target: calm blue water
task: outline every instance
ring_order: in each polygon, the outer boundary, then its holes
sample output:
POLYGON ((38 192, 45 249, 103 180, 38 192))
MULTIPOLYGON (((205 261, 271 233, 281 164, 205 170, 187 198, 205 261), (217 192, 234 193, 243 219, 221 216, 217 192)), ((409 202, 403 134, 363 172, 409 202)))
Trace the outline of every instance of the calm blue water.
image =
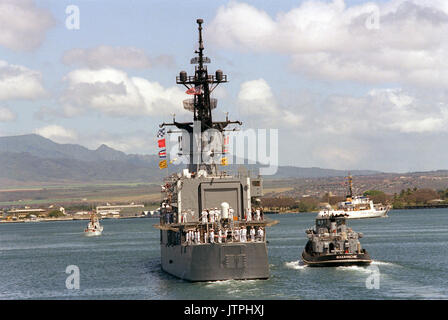
POLYGON ((380 288, 368 290, 365 283, 372 271, 364 267, 310 268, 302 265, 298 259, 306 241, 304 230, 313 225, 315 214, 293 214, 268 217, 280 220, 280 224, 268 229, 270 280, 228 281, 201 283, 189 283, 167 275, 160 270, 159 232, 151 226, 156 223, 158 219, 137 219, 103 220, 104 231, 101 237, 85 238, 82 232, 87 222, 81 221, 0 224, 0 299, 448 299, 448 209, 421 210, 393 211, 388 218, 348 221, 355 231, 365 233, 361 243, 368 250, 380 272, 380 288), (66 290, 65 282, 68 275, 65 271, 68 265, 77 265, 80 269, 80 290, 66 290))

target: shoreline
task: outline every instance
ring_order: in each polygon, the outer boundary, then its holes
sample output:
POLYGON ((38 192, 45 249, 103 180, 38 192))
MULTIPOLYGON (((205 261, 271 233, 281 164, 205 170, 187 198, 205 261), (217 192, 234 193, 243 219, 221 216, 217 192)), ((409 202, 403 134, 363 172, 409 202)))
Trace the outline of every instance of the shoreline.
MULTIPOLYGON (((415 206, 408 206, 401 208, 392 208, 389 210, 409 210, 428 209, 441 209, 448 208, 448 203, 447 205, 443 205, 433 206, 429 205, 415 206)), ((272 211, 265 211, 264 214, 271 214, 275 215, 280 214, 300 214, 313 213, 317 213, 320 211, 297 212, 299 211, 284 211, 280 212, 272 211)))
MULTIPOLYGON (((0 224, 19 223, 35 223, 46 222, 67 221, 71 221, 90 220, 90 218, 88 217, 82 218, 64 217, 60 217, 62 218, 41 218, 38 220, 26 220, 4 221, 0 221, 0 224)), ((152 218, 152 217, 142 216, 128 216, 126 217, 109 217, 101 218, 100 221, 103 220, 112 220, 124 219, 145 218, 152 218)), ((159 218, 157 217, 153 217, 154 218, 159 218)))

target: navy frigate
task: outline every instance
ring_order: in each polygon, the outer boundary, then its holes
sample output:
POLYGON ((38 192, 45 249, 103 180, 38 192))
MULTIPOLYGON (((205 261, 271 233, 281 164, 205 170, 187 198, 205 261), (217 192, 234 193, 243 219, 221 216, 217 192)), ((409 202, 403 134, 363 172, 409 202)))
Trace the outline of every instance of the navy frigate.
POLYGON ((165 272, 188 281, 211 281, 235 279, 267 279, 269 275, 268 255, 266 241, 266 227, 278 222, 264 218, 258 197, 262 196, 262 180, 260 176, 252 176, 245 168, 241 168, 236 175, 224 172, 226 147, 224 141, 226 137, 226 131, 232 131, 243 124, 239 121, 230 121, 227 115, 225 121, 212 121, 212 111, 217 105, 217 99, 209 97, 218 84, 227 83, 227 77, 220 69, 209 75, 206 64, 210 63, 210 59, 204 56, 204 46, 202 38, 202 19, 197 19, 199 35, 199 46, 195 57, 190 60, 195 66, 194 75, 189 75, 182 70, 176 78, 176 83, 185 86, 193 98, 184 100, 183 105, 185 109, 193 113, 193 122, 177 122, 174 117, 172 123, 162 123, 159 128, 172 127, 167 133, 181 132, 179 139, 179 154, 188 158, 187 168, 166 178, 162 190, 163 196, 160 209, 160 223, 155 226, 160 232, 161 266, 165 272))

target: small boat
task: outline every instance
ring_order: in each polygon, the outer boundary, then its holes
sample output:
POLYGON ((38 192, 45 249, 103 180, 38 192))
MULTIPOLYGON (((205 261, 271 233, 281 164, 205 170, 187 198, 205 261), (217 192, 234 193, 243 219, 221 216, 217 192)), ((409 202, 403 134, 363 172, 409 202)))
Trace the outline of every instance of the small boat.
POLYGON ((84 235, 87 236, 97 236, 101 235, 103 230, 103 226, 101 226, 98 219, 94 213, 90 213, 90 220, 87 227, 84 231, 84 235))
POLYGON ((367 251, 361 247, 359 239, 363 237, 363 234, 355 232, 350 228, 346 226, 347 214, 341 214, 335 215, 330 213, 328 214, 319 214, 316 219, 316 225, 314 229, 308 229, 306 232, 309 239, 302 253, 302 259, 305 264, 312 267, 349 266, 355 265, 362 266, 369 265, 372 261, 367 251))
POLYGON ((347 219, 359 219, 370 218, 387 217, 387 214, 391 207, 380 203, 376 204, 366 196, 353 196, 352 185, 352 178, 349 174, 348 178, 348 182, 349 186, 348 195, 346 196, 346 200, 338 203, 338 209, 333 209, 329 208, 320 211, 321 214, 328 212, 334 215, 345 214, 347 219))

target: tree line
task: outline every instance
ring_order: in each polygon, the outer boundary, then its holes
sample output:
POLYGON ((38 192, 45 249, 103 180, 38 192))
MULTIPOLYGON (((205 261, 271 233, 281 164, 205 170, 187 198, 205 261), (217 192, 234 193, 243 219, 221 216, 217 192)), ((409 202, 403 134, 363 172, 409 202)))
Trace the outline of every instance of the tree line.
MULTIPOLYGON (((401 193, 389 194, 379 190, 367 190, 362 195, 369 197, 375 204, 380 203, 390 205, 396 209, 401 209, 409 207, 414 207, 423 206, 427 207, 448 205, 448 188, 444 190, 435 190, 427 188, 423 188, 419 189, 415 187, 401 190, 401 193)), ((261 204, 266 211, 283 212, 307 212, 318 211, 324 204, 328 204, 334 207, 339 202, 345 201, 346 197, 339 195, 333 195, 326 193, 320 197, 293 197, 289 196, 267 197, 261 198, 261 204)))

